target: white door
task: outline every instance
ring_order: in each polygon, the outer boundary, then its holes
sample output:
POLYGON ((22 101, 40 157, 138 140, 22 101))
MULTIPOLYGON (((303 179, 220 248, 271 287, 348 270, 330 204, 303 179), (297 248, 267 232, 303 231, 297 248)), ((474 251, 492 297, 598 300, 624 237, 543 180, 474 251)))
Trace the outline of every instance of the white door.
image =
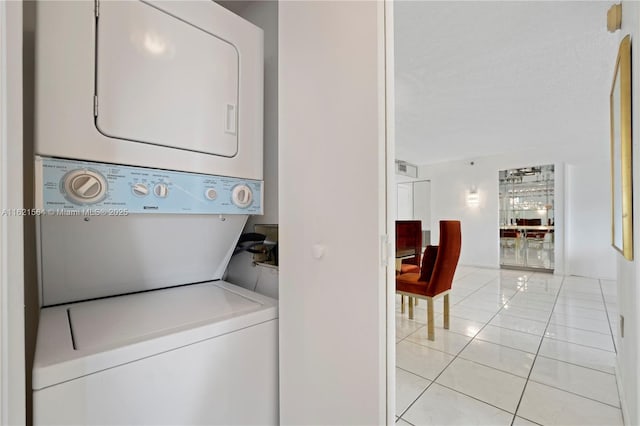
POLYGON ((388 184, 385 169, 394 170, 386 159, 385 131, 384 2, 280 2, 279 7, 279 141, 280 355, 280 420, 283 425, 324 424, 383 424, 393 418, 393 399, 387 404, 387 344, 386 317, 387 297, 386 278, 389 262, 381 259, 386 244, 381 236, 387 232, 386 188, 388 184))

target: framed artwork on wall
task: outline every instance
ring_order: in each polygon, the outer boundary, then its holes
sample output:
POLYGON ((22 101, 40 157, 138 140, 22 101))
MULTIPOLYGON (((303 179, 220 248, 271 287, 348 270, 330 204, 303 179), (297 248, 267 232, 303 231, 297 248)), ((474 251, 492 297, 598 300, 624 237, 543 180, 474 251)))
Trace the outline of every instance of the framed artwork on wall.
POLYGON ((628 260, 633 260, 633 232, 632 197, 632 147, 631 90, 631 49, 630 36, 628 35, 622 40, 618 52, 610 97, 611 147, 611 179, 612 201, 612 246, 617 250, 628 260))

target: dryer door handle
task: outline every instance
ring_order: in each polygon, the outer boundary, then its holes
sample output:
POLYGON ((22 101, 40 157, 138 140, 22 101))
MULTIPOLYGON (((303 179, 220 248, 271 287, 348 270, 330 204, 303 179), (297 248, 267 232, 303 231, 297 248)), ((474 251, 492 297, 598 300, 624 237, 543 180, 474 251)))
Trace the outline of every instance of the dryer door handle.
POLYGON ((235 135, 237 131, 237 119, 236 104, 227 104, 225 110, 226 111, 225 116, 225 132, 231 134, 235 135))

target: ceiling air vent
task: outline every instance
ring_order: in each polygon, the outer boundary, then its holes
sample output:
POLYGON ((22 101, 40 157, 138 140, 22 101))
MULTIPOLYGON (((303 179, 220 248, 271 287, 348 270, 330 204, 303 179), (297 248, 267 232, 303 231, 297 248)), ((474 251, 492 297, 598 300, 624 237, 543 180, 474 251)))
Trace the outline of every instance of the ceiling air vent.
POLYGON ((417 166, 404 161, 396 160, 395 165, 396 163, 396 174, 410 177, 417 178, 417 166))

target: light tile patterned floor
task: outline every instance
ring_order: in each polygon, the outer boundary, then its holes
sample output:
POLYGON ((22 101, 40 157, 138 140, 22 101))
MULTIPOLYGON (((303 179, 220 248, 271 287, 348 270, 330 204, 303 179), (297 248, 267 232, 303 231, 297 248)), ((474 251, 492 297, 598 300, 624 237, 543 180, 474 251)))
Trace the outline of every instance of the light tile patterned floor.
POLYGON ((616 289, 615 282, 603 280, 518 271, 485 269, 459 266, 451 293, 451 322, 449 331, 442 328, 442 299, 435 301, 436 341, 427 340, 425 302, 421 301, 416 307, 414 320, 409 320, 407 313, 401 314, 399 295, 396 304, 397 367, 396 372, 397 391, 396 404, 397 424, 432 425, 623 425, 614 371, 615 361, 615 343, 611 333, 617 325, 616 289))

